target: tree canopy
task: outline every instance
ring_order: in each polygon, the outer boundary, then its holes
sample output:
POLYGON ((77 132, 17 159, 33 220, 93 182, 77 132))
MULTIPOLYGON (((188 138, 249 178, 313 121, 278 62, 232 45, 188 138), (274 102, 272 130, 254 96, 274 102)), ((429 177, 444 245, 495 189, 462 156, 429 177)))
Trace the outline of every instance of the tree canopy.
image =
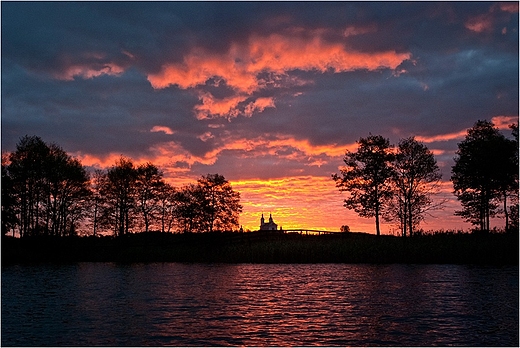
MULTIPOLYGON (((389 203, 389 208, 386 212, 386 218, 390 221, 398 220, 403 236, 412 235, 414 230, 424 218, 425 213, 432 207, 433 202, 432 197, 439 189, 440 181, 442 176, 433 154, 425 145, 420 143, 413 137, 401 139, 398 145, 397 152, 392 166, 393 170, 392 180, 393 192, 393 196, 389 203)), ((433 206, 436 208, 439 204, 433 206)))
POLYGON ((452 180, 455 194, 462 205, 463 209, 455 213, 483 231, 490 231, 490 218, 499 214, 499 202, 502 201, 504 207, 503 212, 506 218, 506 229, 509 229, 507 198, 511 192, 518 192, 518 141, 510 140, 500 133, 492 122, 479 120, 467 132, 465 139, 458 144, 457 156, 455 160, 455 164, 452 168, 452 180))
POLYGON ((135 166, 132 159, 122 156, 107 170, 94 170, 91 176, 77 159, 73 158, 56 144, 46 144, 41 138, 25 136, 20 141, 15 152, 2 156, 2 234, 16 230, 21 237, 36 235, 51 235, 55 236, 76 235, 78 226, 92 228, 92 234, 96 235, 100 231, 109 231, 118 236, 138 231, 171 231, 200 232, 220 230, 232 230, 237 228, 239 215, 242 210, 239 193, 233 190, 230 184, 221 174, 204 175, 195 183, 176 189, 166 182, 162 171, 150 162, 135 166))
POLYGON ((340 191, 346 191, 349 195, 344 201, 345 208, 352 209, 362 217, 375 217, 376 230, 376 234, 380 236, 380 219, 384 206, 384 202, 392 197, 392 189, 390 184, 390 180, 393 174, 393 170, 391 164, 395 157, 392 151, 392 147, 387 139, 379 135, 370 135, 366 138, 360 138, 357 142, 358 146, 358 150, 354 152, 347 151, 344 160, 345 166, 341 170, 341 175, 334 174, 333 179, 340 191))
POLYGON ((90 195, 89 182, 89 175, 79 161, 68 155, 62 148, 55 144, 47 144, 40 138, 36 136, 26 136, 21 139, 14 152, 3 158, 2 169, 2 193, 6 200, 2 199, 2 222, 2 228, 4 233, 17 226, 21 236, 36 235, 40 234, 59 236, 71 234, 75 234, 77 223, 84 215, 83 205, 90 195))

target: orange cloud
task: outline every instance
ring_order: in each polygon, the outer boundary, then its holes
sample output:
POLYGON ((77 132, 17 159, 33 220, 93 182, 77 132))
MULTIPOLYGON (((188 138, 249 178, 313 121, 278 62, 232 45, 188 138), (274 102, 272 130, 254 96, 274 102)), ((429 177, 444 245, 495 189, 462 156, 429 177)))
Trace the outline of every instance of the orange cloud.
POLYGON ((508 129, 509 129, 509 125, 514 124, 514 123, 518 124, 519 120, 519 116, 496 116, 491 119, 491 122, 498 128, 503 130, 508 129))
POLYGON ((248 104, 245 109, 244 114, 249 117, 253 117, 252 116, 255 111, 261 112, 268 107, 273 108, 275 107, 274 100, 274 98, 266 97, 264 98, 259 98, 255 100, 255 101, 248 104))
POLYGON ((341 144, 313 145, 306 139, 300 140, 289 136, 279 135, 274 138, 272 134, 268 140, 266 137, 260 137, 249 139, 234 139, 230 136, 225 139, 222 146, 214 150, 208 157, 212 156, 216 156, 224 150, 242 150, 246 152, 244 156, 264 156, 268 155, 275 156, 280 159, 288 160, 315 161, 317 156, 338 157, 344 155, 346 150, 353 150, 357 149, 357 144, 341 144), (280 149, 292 149, 297 150, 297 153, 293 153, 286 155, 280 155, 280 149))
POLYGON ((474 17, 473 17, 466 21, 465 26, 468 29, 475 32, 480 33, 486 31, 490 31, 493 27, 493 19, 490 15, 486 14, 478 16, 474 17))
POLYGON ((197 119, 201 120, 204 119, 211 119, 217 117, 223 117, 230 118, 238 116, 241 112, 248 117, 252 117, 254 112, 261 112, 268 107, 275 107, 274 99, 271 97, 258 98, 248 103, 244 106, 240 106, 239 104, 245 102, 249 97, 245 95, 240 95, 222 99, 217 99, 210 93, 201 93, 200 98, 202 105, 196 105, 194 109, 197 119))
MULTIPOLYGON (((259 79, 258 75, 263 72, 268 72, 274 75, 274 80, 292 70, 345 72, 361 69, 374 70, 382 68, 394 69, 405 60, 410 58, 410 53, 398 53, 394 51, 367 53, 350 50, 344 44, 328 42, 322 38, 323 33, 318 30, 310 33, 310 38, 305 38, 275 34, 265 37, 257 35, 252 36, 246 45, 232 44, 227 52, 220 54, 211 53, 201 48, 195 48, 185 55, 182 62, 164 64, 160 72, 148 75, 148 80, 154 88, 159 89, 174 85, 182 89, 194 88, 203 85, 211 78, 221 79, 237 93, 232 97, 218 101, 207 93, 201 95, 202 105, 198 105, 195 110, 198 118, 208 118, 215 116, 236 117, 240 112, 237 107, 239 103, 251 97, 252 93, 263 88, 266 82, 259 79)), ((275 107, 272 99, 269 104, 258 104, 258 100, 244 112, 249 117, 253 109, 260 111, 267 107, 275 107)), ((356 32, 351 28, 348 35, 352 35, 356 32)))
POLYGON ((56 74, 56 78, 64 80, 72 80, 76 77, 80 77, 88 79, 96 77, 103 75, 119 75, 123 73, 125 69, 124 68, 113 63, 108 63, 106 64, 97 65, 85 64, 83 65, 79 64, 70 66, 63 72, 56 74))
POLYGON ((446 151, 445 150, 437 149, 431 149, 431 152, 436 156, 440 156, 446 153, 446 151))
POLYGON ((196 105, 194 109, 197 119, 207 119, 224 116, 225 117, 234 117, 238 116, 239 112, 238 108, 238 104, 246 99, 248 97, 240 96, 235 96, 227 98, 221 99, 217 99, 210 93, 202 93, 198 98, 202 101, 202 105, 196 105))
POLYGON ((512 13, 518 13, 519 11, 519 3, 517 2, 502 2, 498 4, 501 11, 512 13))
MULTIPOLYGON (((465 129, 460 131, 451 133, 437 135, 431 136, 416 136, 416 140, 426 143, 440 142, 454 140, 459 139, 463 139, 467 133, 467 129, 465 129)), ((509 129, 509 125, 514 123, 518 123, 518 116, 496 116, 491 118, 491 121, 498 129, 502 130, 509 129)))
MULTIPOLYGON (((492 5, 487 13, 470 18, 466 21, 465 26, 468 29, 478 33, 489 31, 493 30, 493 26, 495 22, 495 18, 494 13, 500 11, 511 13, 518 13, 519 9, 518 2, 502 2, 497 4, 492 5)), ((504 34, 508 31, 503 28, 502 33, 504 34)))
POLYGON ((276 34, 267 37, 253 36, 246 47, 241 47, 236 44, 232 45, 228 53, 219 55, 211 54, 199 48, 194 50, 185 56, 183 63, 175 63, 165 64, 161 72, 148 75, 148 79, 154 88, 164 88, 172 85, 176 85, 184 89, 203 84, 212 77, 221 77, 233 88, 241 92, 251 93, 256 90, 258 85, 256 75, 263 71, 269 71, 281 74, 291 70, 317 70, 323 72, 332 69, 337 72, 348 71, 359 69, 374 70, 380 68, 389 68, 394 69, 403 61, 410 58, 410 53, 398 53, 391 51, 376 53, 365 53, 346 50, 343 44, 335 43, 329 43, 317 36, 309 40, 287 37, 276 34))
POLYGON ((162 132, 166 134, 171 135, 175 133, 171 130, 171 128, 164 126, 155 126, 149 131, 152 132, 162 132))
POLYGON ((458 139, 462 139, 467 134, 467 130, 461 130, 461 131, 450 133, 431 136, 416 136, 416 140, 422 142, 426 143, 439 142, 448 141, 458 139))

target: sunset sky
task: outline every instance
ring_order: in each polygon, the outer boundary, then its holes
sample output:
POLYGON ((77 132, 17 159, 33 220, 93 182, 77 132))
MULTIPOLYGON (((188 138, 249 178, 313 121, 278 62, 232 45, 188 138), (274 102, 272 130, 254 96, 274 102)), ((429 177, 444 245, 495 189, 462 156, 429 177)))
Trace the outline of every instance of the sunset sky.
MULTIPOLYGON (((240 192, 244 209, 239 222, 246 229, 257 230, 261 214, 271 214, 277 223, 285 228, 307 228, 335 230, 346 224, 354 231, 375 232, 374 219, 364 219, 343 207, 344 195, 337 190, 330 174, 338 173, 346 149, 356 150, 356 140, 370 134, 381 134, 395 144, 402 138, 414 135, 433 151, 443 174, 443 187, 438 199, 449 199, 443 210, 433 212, 421 226, 425 229, 465 229, 470 226, 452 214, 461 207, 452 194, 450 177, 457 144, 476 120, 491 120, 509 137, 508 124, 518 121, 519 99, 518 2, 446 2, 282 3, 250 2, 172 3, 2 2, 1 143, 3 152, 12 151, 22 135, 38 135, 47 143, 55 142, 90 168, 107 168, 122 154, 139 163, 150 161, 162 169, 168 181, 177 186, 194 181, 203 174, 220 173, 240 192)), ((385 235, 397 227, 387 223, 381 227, 385 235)))

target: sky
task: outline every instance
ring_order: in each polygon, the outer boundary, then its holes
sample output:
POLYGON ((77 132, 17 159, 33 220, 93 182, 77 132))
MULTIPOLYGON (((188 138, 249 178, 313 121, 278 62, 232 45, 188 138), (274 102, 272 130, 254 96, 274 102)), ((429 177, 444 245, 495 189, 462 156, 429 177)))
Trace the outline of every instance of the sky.
MULTIPOLYGON (((150 161, 164 171, 166 180, 178 187, 211 172, 223 175, 241 195, 243 211, 239 220, 244 229, 258 230, 261 213, 270 214, 281 227, 335 230, 346 224, 353 231, 375 232, 374 220, 361 218, 342 206, 345 194, 338 191, 330 174, 338 173, 346 150, 356 151, 356 141, 371 134, 382 135, 395 145, 403 138, 414 136, 433 152, 444 177, 437 200, 447 200, 443 209, 432 212, 421 226, 425 229, 466 229, 471 226, 452 214, 461 207, 453 195, 450 178, 457 145, 477 120, 491 120, 509 137, 508 125, 519 120, 518 2, 222 2, 1 2, 1 152, 13 151, 21 137, 35 134, 48 143, 56 143, 90 169, 111 167, 122 154, 138 164, 150 161)), ((397 225, 383 224, 382 234, 396 233, 397 225)))

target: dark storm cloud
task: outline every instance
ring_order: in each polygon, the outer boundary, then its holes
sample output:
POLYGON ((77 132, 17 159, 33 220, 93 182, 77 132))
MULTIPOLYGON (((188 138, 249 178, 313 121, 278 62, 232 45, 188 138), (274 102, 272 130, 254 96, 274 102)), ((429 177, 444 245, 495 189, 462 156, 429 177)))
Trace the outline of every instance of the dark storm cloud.
POLYGON ((303 27, 312 29, 329 28, 341 33, 349 26, 370 27, 374 26, 377 30, 349 37, 347 41, 352 47, 364 51, 393 49, 406 50, 415 47, 449 48, 460 47, 461 42, 456 40, 469 36, 463 22, 471 17, 487 13, 493 4, 487 3, 456 4, 434 3, 300 3, 296 12, 294 3, 144 3, 135 2, 125 3, 66 3, 2 3, 3 59, 13 60, 37 71, 49 71, 73 63, 103 64, 108 61, 117 63, 122 66, 136 65, 148 72, 153 72, 163 64, 165 58, 179 60, 190 46, 199 45, 216 52, 226 51, 232 41, 246 41, 252 32, 267 34, 274 32, 282 32, 294 27, 303 27), (104 57, 91 56, 92 52, 105 53, 104 57))
MULTIPOLYGON (((240 153, 225 147, 249 139, 289 139, 308 142, 311 146, 347 145, 371 132, 396 139, 411 135, 433 135, 454 132, 471 126, 475 120, 501 115, 518 115, 518 11, 504 9, 499 3, 476 2, 466 3, 408 3, 289 3, 220 3, 110 2, 36 3, 2 2, 2 148, 11 151, 21 135, 36 134, 61 145, 69 151, 94 154, 121 153, 138 156, 151 155, 153 147, 172 141, 197 158, 215 157, 214 151, 222 151, 221 157, 207 161, 218 168, 227 168, 240 153), (213 76, 193 87, 181 88, 175 84, 153 89, 148 76, 162 72, 164 64, 179 63, 195 49, 202 48, 212 58, 227 54, 233 45, 246 45, 253 35, 269 38, 271 34, 312 40, 317 34, 324 41, 367 54, 391 51, 411 54, 397 68, 359 69, 324 72, 315 67, 280 72, 260 71, 256 77, 263 84, 245 96, 221 76, 213 76), (212 102, 225 102, 238 95, 242 98, 237 102, 238 116, 196 120, 194 108, 202 105, 204 92, 212 96, 212 102), (254 101, 264 97, 265 107, 254 109, 254 101), (155 126, 166 127, 172 132, 150 131, 155 126)), ((302 168, 313 173, 326 167, 309 164, 318 159, 319 154, 282 153, 263 154, 262 161, 278 165, 277 175, 293 173, 302 168), (290 162, 284 171, 277 157, 290 162)), ((241 172, 255 173, 254 155, 249 154, 237 166, 241 172)))
POLYGON ((3 74, 3 80, 16 80, 8 90, 3 87, 2 116, 2 142, 6 149, 11 149, 21 136, 28 134, 37 134, 47 141, 57 142, 69 151, 82 151, 99 155, 107 152, 126 153, 134 155, 145 155, 152 144, 170 139, 176 136, 149 132, 154 126, 161 125, 176 130, 181 129, 187 134, 197 135, 203 131, 202 125, 192 122, 191 104, 196 103, 198 99, 189 93, 173 93, 169 90, 154 91, 144 77, 134 71, 130 71, 116 78, 108 76, 101 76, 94 79, 77 79, 73 81, 47 80, 36 78, 19 70, 3 74))

